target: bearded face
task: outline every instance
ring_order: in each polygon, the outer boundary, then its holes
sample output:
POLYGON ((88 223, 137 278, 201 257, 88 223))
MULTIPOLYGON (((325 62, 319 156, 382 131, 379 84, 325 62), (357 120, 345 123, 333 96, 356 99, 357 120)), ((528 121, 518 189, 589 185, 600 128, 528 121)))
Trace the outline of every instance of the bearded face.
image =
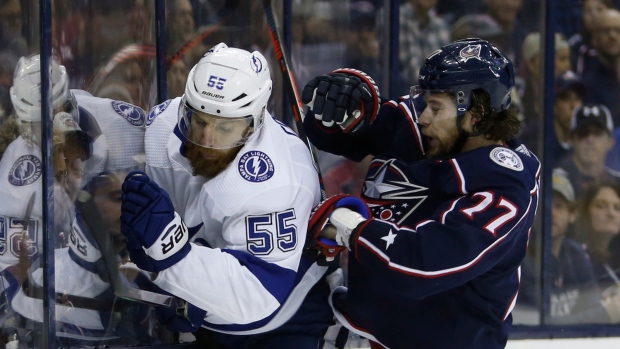
POLYGON ((235 158, 242 146, 238 146, 230 149, 214 149, 201 147, 191 142, 186 142, 187 157, 193 169, 193 175, 197 176, 198 175, 208 178, 213 178, 223 171, 235 158))

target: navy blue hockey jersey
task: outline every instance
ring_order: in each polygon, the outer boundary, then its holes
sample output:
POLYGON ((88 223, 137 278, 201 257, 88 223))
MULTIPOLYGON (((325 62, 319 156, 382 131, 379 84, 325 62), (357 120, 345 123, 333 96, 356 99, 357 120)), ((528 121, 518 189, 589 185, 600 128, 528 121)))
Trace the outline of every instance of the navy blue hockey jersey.
POLYGON ((359 236, 350 254, 348 266, 348 289, 335 290, 331 300, 337 316, 349 329, 389 348, 477 348, 493 349, 505 347, 511 323, 510 313, 515 302, 519 286, 519 267, 525 255, 530 228, 533 222, 538 200, 540 163, 523 145, 496 145, 483 147, 442 160, 423 160, 424 142, 408 99, 384 103, 375 123, 363 135, 355 136, 325 132, 310 114, 306 119, 305 128, 312 142, 320 149, 359 159, 368 154, 377 155, 370 165, 361 197, 369 204, 374 218, 361 224, 359 236))

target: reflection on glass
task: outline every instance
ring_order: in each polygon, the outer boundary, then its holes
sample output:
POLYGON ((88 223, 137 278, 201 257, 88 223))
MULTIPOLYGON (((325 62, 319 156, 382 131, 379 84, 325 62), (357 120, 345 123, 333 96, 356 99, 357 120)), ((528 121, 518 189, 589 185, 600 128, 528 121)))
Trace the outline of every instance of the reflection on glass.
MULTIPOLYGON (((58 345, 133 345, 171 342, 170 333, 161 329, 150 305, 118 300, 110 289, 108 270, 100 265, 103 249, 76 215, 74 202, 83 188, 92 196, 112 243, 111 249, 128 282, 150 289, 149 275, 137 272, 123 251, 124 241, 119 234, 119 186, 128 170, 142 168, 144 160, 142 137, 148 111, 156 104, 154 1, 61 1, 53 1, 53 49, 58 64, 66 67, 67 87, 72 88, 77 114, 67 109, 54 111, 53 165, 54 169, 54 232, 56 243, 58 345)), ((544 323, 563 324, 620 322, 616 292, 618 229, 614 228, 614 185, 599 187, 600 178, 617 178, 608 168, 589 176, 572 158, 602 159, 588 127, 571 126, 574 111, 584 104, 606 105, 616 126, 608 129, 615 142, 603 166, 620 171, 620 147, 617 73, 611 62, 618 54, 620 17, 611 0, 585 0, 581 8, 562 18, 577 19, 559 23, 556 44, 556 73, 553 130, 556 140, 552 149, 552 167, 563 167, 576 195, 572 201, 553 185, 553 206, 547 210, 552 219, 551 231, 542 231, 540 221, 532 232, 529 255, 524 262, 521 292, 514 313, 514 322, 536 324, 541 318, 542 235, 552 237, 552 269, 550 273, 550 313, 543 316, 544 323)), ((19 104, 11 101, 14 71, 21 57, 30 57, 39 46, 38 1, 0 0, 0 181, 0 249, 1 285, 0 324, 4 332, 0 339, 16 333, 24 345, 41 341, 42 271, 37 263, 43 237, 41 174, 42 160, 40 110, 20 114, 19 104)), ((544 113, 540 42, 541 25, 537 11, 524 11, 524 0, 467 1, 402 1, 398 71, 402 73, 393 86, 414 84, 420 60, 440 46, 443 31, 428 30, 441 21, 452 35, 477 36, 491 41, 513 57, 519 76, 514 100, 520 100, 525 125, 520 136, 531 151, 542 154, 544 113)), ((313 76, 344 66, 360 69, 374 76, 381 76, 385 50, 376 39, 387 28, 382 1, 315 1, 293 2, 291 60, 300 90, 313 76)), ((225 1, 166 1, 168 99, 183 95, 188 71, 208 49, 221 41, 235 47, 263 52, 271 64, 275 89, 267 109, 278 118, 284 117, 280 75, 267 34, 261 2, 254 1, 227 14, 218 12, 225 1)), ((343 192, 361 186, 365 166, 319 152, 320 167, 326 179, 334 179, 343 192)), ((378 83, 387 92, 387 78, 378 83)), ((391 99, 400 92, 390 90, 391 99)))

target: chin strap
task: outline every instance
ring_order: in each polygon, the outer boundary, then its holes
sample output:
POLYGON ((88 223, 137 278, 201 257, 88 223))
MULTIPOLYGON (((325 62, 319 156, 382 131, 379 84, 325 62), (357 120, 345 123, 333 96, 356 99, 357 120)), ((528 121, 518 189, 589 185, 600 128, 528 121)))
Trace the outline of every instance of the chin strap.
POLYGON ((454 145, 448 154, 451 156, 457 154, 460 152, 467 138, 472 137, 479 134, 479 131, 474 134, 463 130, 462 123, 464 116, 464 114, 456 116, 456 122, 457 130, 459 131, 459 135, 454 145))
MULTIPOLYGON (((457 140, 449 153, 452 155, 458 154, 461 150, 467 138, 474 137, 484 134, 490 127, 485 128, 484 130, 477 130, 471 133, 464 130, 462 126, 463 119, 465 114, 456 116, 456 125, 459 132, 459 136, 457 140)), ((492 111, 489 117, 494 118, 497 113, 492 111)))

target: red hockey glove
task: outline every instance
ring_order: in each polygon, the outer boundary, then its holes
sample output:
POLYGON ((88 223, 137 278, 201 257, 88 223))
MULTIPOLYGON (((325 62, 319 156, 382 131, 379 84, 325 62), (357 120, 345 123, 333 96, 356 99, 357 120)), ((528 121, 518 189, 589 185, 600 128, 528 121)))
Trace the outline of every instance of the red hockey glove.
POLYGON ((319 250, 321 254, 326 257, 327 262, 331 261, 337 254, 350 247, 350 239, 352 231, 362 222, 368 219, 371 215, 370 209, 361 199, 347 194, 339 194, 329 198, 318 205, 313 211, 309 224, 308 237, 314 240, 308 246, 319 250))
POLYGON ((349 68, 339 68, 328 74, 316 77, 307 84, 302 92, 302 102, 308 105, 315 115, 316 119, 321 121, 324 127, 332 127, 337 124, 343 132, 353 134, 358 133, 373 122, 378 113, 380 105, 380 97, 379 90, 373 79, 362 71, 349 68))

